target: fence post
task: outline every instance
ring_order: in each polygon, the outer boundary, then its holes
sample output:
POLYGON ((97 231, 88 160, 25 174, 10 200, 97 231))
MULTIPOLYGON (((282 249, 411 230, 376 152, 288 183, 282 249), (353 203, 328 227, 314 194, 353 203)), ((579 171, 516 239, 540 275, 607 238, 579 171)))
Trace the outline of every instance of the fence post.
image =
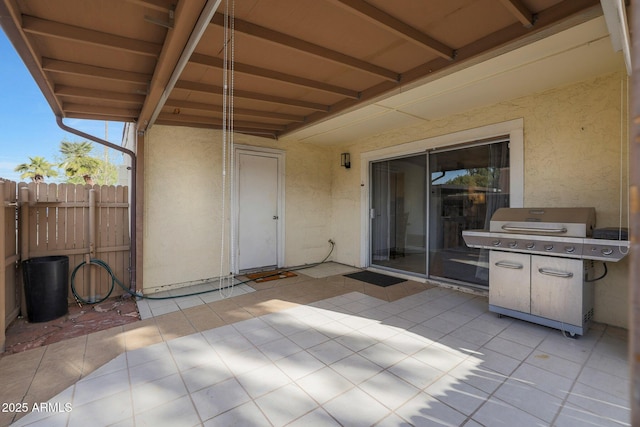
POLYGON ((89 191, 89 253, 87 257, 87 266, 90 270, 89 289, 89 301, 93 303, 96 299, 96 269, 91 267, 90 261, 92 258, 96 258, 96 190, 92 188, 89 191))
MULTIPOLYGON (((20 188, 19 197, 20 214, 19 217, 20 221, 19 226, 20 245, 19 258, 20 262, 24 261, 29 258, 29 210, 29 189, 26 185, 20 188)), ((26 301, 24 289, 24 284, 22 280, 20 280, 21 286, 21 313, 23 317, 27 317, 28 313, 27 312, 26 301)))

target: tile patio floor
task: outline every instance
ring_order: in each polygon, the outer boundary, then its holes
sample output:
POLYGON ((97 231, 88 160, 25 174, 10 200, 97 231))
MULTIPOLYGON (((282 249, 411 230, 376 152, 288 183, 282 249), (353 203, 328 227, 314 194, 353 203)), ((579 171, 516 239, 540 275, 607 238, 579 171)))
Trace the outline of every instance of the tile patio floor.
POLYGON ((0 358, 0 403, 26 403, 28 414, 0 411, 0 425, 67 426, 232 426, 406 426, 410 425, 485 426, 615 426, 630 425, 626 330, 596 324, 580 339, 565 338, 560 331, 488 313, 485 297, 409 281, 386 288, 365 284, 331 271, 329 278, 310 272, 291 278, 257 284, 242 294, 230 298, 177 308, 164 314, 152 313, 146 320, 0 358), (46 411, 34 412, 33 404, 45 403, 46 411))

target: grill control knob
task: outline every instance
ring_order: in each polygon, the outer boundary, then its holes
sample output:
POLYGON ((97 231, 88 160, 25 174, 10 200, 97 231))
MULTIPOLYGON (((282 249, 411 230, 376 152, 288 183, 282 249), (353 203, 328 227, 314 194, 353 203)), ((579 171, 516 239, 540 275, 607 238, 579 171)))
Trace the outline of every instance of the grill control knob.
POLYGON ((493 246, 497 247, 501 245, 501 241, 498 239, 494 240, 493 239, 492 244, 493 246))
POLYGON ((551 244, 546 244, 548 245, 544 245, 544 249, 547 251, 552 251, 554 248, 555 247, 551 244))
POLYGON ((567 246, 563 249, 565 249, 565 252, 570 253, 576 252, 575 251, 576 248, 573 246, 567 246))
POLYGON ((613 252, 614 251, 610 248, 603 248, 601 251, 602 254, 606 256, 608 256, 612 254, 613 252))
POLYGON ((518 244, 518 242, 517 241, 513 241, 509 243, 509 247, 512 248, 517 248, 518 244))
POLYGON ((526 246, 527 249, 531 250, 535 248, 535 243, 533 242, 529 242, 526 246))

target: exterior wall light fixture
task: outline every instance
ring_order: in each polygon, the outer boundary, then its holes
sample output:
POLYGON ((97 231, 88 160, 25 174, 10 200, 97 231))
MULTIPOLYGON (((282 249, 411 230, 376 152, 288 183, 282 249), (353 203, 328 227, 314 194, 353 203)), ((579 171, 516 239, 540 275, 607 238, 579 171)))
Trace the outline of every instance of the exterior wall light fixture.
POLYGON ((347 168, 345 169, 349 169, 351 167, 350 160, 350 154, 348 153, 341 153, 341 166, 347 168))

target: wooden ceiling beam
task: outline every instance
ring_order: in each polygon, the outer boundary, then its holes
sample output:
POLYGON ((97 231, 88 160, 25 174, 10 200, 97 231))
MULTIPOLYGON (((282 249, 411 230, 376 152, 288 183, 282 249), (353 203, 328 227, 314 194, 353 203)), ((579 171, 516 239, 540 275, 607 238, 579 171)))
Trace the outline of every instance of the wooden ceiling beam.
MULTIPOLYGON (((249 109, 234 107, 234 114, 238 115, 273 119, 280 120, 298 122, 304 122, 304 116, 274 112, 249 109)), ((209 112, 213 111, 222 112, 222 106, 217 104, 204 103, 198 102, 170 99, 165 104, 166 107, 182 109, 189 109, 200 110, 209 112)))
MULTIPOLYGON (((357 91, 317 81, 264 68, 236 62, 234 64, 234 71, 240 73, 256 77, 272 80, 305 88, 324 92, 355 99, 359 98, 359 92, 357 91)), ((194 53, 189 60, 190 63, 197 64, 219 69, 223 69, 223 60, 220 58, 194 53)))
POLYGON ((162 50, 160 54, 151 80, 148 86, 148 94, 139 117, 138 126, 138 131, 146 131, 159 104, 164 100, 165 92, 174 72, 179 65, 182 54, 188 47, 189 39, 197 23, 207 4, 206 0, 177 1, 174 17, 173 29, 167 31, 164 41, 162 50))
POLYGON ((151 76, 147 74, 125 71, 117 69, 99 67, 90 65, 57 60, 49 58, 42 58, 42 69, 48 72, 54 72, 75 75, 81 75, 87 77, 98 78, 118 81, 122 81, 147 85, 151 79, 151 76))
MULTIPOLYGON (((185 123, 200 123, 212 125, 222 126, 224 121, 220 118, 205 116, 165 113, 163 112, 158 116, 158 120, 166 120, 177 121, 185 123)), ((245 128, 250 128, 261 129, 279 132, 285 129, 284 125, 281 125, 269 123, 256 122, 239 120, 235 119, 234 122, 234 127, 245 128)))
POLYGON ((234 114, 243 116, 247 116, 265 118, 288 121, 291 122, 304 122, 306 117, 302 116, 275 112, 263 111, 250 109, 234 107, 234 114))
MULTIPOLYGON (((156 124, 170 126, 184 126, 209 129, 221 130, 223 126, 209 123, 187 123, 176 120, 172 120, 168 118, 161 118, 160 115, 156 121, 156 124)), ((280 133, 278 132, 272 131, 265 129, 258 128, 238 127, 234 127, 234 133, 239 133, 263 136, 268 136, 277 139, 280 133)))
MULTIPOLYGON (((325 60, 345 66, 358 71, 365 72, 390 81, 399 81, 400 77, 399 73, 327 48, 305 41, 301 39, 236 18, 234 20, 234 30, 259 39, 318 57, 325 60)), ((224 26, 224 18, 222 14, 216 14, 211 22, 213 25, 224 26)))
POLYGON ((160 53, 162 49, 162 45, 141 40, 133 39, 83 28, 46 20, 26 15, 22 15, 22 22, 23 30, 27 33, 62 39, 101 47, 153 57, 157 57, 160 53))
POLYGON ((394 33, 408 41, 423 47, 443 58, 451 60, 455 59, 455 50, 415 28, 362 0, 332 0, 336 3, 344 7, 351 12, 356 14, 376 25, 394 33))
POLYGON ((55 95, 63 97, 86 99, 96 99, 133 104, 142 106, 146 96, 135 94, 110 91, 99 89, 92 89, 75 87, 63 85, 54 86, 55 95))
POLYGON ((89 113, 80 114, 72 112, 68 112, 63 115, 64 118, 90 120, 104 121, 119 122, 134 122, 138 119, 136 117, 132 118, 123 117, 119 116, 113 116, 97 114, 87 114, 89 113))
POLYGON ((130 3, 135 4, 142 7, 158 11, 167 13, 173 10, 175 2, 171 0, 125 0, 130 3))
POLYGON ((109 107, 75 103, 63 103, 63 111, 71 113, 71 112, 79 114, 90 114, 98 116, 103 116, 105 115, 113 117, 118 117, 133 120, 139 115, 139 109, 131 108, 133 109, 126 109, 114 107, 109 107))
MULTIPOLYGON (((285 105, 318 111, 328 112, 331 108, 327 105, 282 97, 277 96, 246 91, 235 89, 234 94, 235 97, 266 102, 271 103, 285 105)), ((183 81, 178 81, 173 89, 180 89, 218 95, 222 96, 222 87, 214 85, 210 85, 202 83, 183 81)))
POLYGON ((503 5, 508 9, 510 13, 516 17, 523 25, 526 28, 530 28, 534 25, 535 21, 535 17, 534 15, 521 0, 500 0, 503 5))

